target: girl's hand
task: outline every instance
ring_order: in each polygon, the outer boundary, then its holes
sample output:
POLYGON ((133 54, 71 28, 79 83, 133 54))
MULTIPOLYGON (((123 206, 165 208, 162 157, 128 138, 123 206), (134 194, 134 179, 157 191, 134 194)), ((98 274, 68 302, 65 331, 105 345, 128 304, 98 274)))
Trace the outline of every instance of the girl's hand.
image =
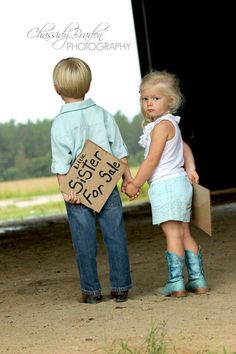
POLYGON ((76 193, 77 192, 71 191, 70 194, 66 194, 64 193, 62 194, 65 201, 72 204, 80 204, 80 200, 76 193))
POLYGON ((136 198, 140 193, 140 188, 136 186, 131 182, 126 186, 125 194, 129 196, 130 200, 132 200, 136 198))
POLYGON ((199 176, 197 172, 195 171, 197 170, 187 170, 186 168, 186 172, 191 183, 197 183, 198 185, 199 181, 199 176))

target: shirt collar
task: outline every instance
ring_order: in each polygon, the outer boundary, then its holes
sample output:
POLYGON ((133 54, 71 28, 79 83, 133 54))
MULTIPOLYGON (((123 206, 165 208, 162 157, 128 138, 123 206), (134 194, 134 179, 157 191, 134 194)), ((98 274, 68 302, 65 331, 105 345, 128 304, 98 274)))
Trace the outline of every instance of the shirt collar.
POLYGON ((158 118, 153 122, 152 121, 153 125, 154 125, 162 120, 168 119, 169 118, 173 120, 177 123, 179 124, 181 118, 180 116, 176 116, 170 113, 166 113, 168 114, 165 114, 162 116, 158 118))
POLYGON ((60 114, 72 111, 85 109, 95 105, 95 104, 92 99, 86 99, 86 100, 70 103, 65 104, 61 107, 60 114))

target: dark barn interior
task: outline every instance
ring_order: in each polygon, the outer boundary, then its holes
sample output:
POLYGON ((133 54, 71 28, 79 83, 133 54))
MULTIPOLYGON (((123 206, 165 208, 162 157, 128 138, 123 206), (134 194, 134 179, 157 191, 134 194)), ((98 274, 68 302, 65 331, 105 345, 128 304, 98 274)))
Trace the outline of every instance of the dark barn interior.
POLYGON ((234 164, 234 137, 233 124, 234 120, 233 107, 234 100, 231 96, 230 90, 234 67, 232 56, 232 22, 230 18, 230 7, 217 5, 207 8, 203 3, 169 2, 161 2, 154 0, 132 0, 132 4, 139 56, 142 77, 151 69, 160 70, 166 70, 176 73, 180 79, 182 90, 186 98, 186 102, 182 111, 178 113, 182 118, 180 123, 183 137, 190 145, 194 153, 201 184, 212 190, 223 190, 235 187, 236 178, 234 164))

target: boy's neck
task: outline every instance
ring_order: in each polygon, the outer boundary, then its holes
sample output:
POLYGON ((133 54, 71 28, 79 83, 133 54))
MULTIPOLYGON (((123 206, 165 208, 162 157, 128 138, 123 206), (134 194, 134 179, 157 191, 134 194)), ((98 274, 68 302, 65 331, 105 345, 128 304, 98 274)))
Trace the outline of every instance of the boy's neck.
POLYGON ((66 104, 69 103, 79 102, 84 100, 85 97, 84 96, 80 98, 74 98, 66 97, 62 97, 62 98, 66 104))

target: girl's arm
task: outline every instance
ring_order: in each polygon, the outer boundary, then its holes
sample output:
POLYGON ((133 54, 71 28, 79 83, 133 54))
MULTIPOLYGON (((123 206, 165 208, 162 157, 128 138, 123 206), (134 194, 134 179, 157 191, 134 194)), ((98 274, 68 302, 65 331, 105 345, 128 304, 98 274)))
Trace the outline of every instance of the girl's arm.
POLYGON ((126 189, 126 193, 131 197, 135 196, 141 187, 151 176, 154 170, 158 164, 160 160, 167 141, 173 137, 175 133, 173 124, 167 121, 163 121, 157 125, 153 130, 151 136, 151 142, 148 154, 144 161, 142 163, 133 181, 129 183, 126 189))
POLYGON ((183 146, 184 162, 184 166, 186 171, 189 178, 192 183, 199 183, 199 177, 196 171, 195 161, 194 158, 191 148, 184 142, 183 141, 183 146))

